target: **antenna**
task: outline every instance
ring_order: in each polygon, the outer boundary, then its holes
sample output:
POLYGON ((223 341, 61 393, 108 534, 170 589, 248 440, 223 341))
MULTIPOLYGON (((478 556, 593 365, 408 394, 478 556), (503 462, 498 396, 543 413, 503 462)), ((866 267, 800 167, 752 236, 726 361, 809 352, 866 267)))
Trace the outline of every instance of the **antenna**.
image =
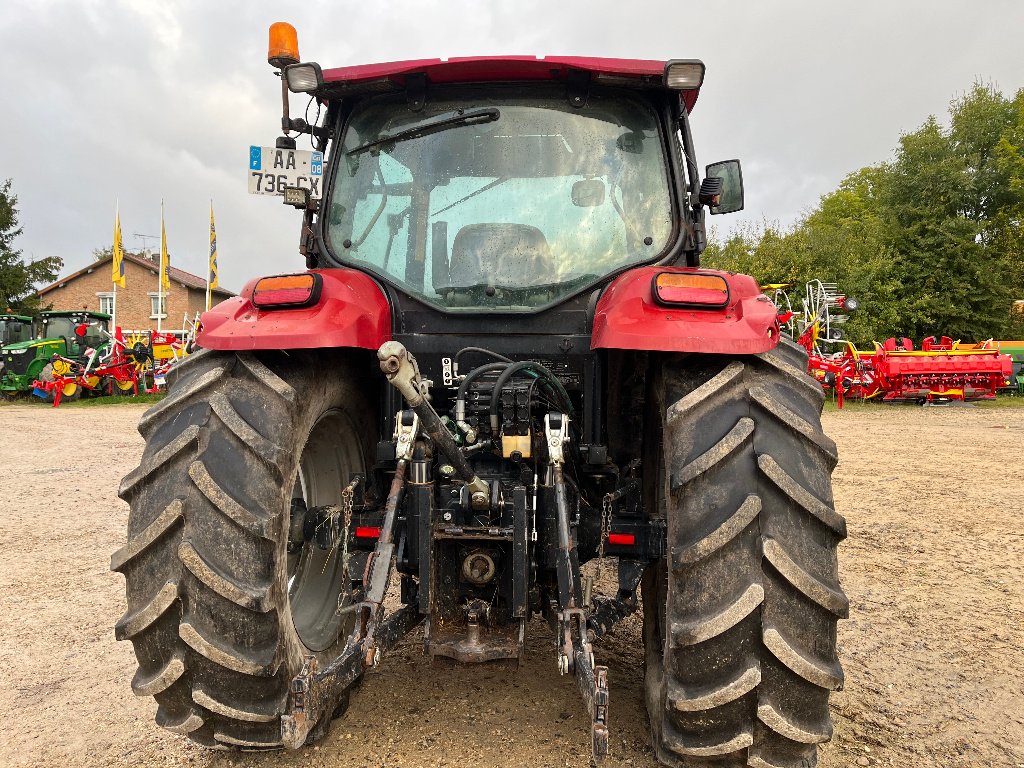
POLYGON ((160 236, 156 235, 150 235, 137 233, 133 233, 132 237, 142 240, 142 246, 144 254, 148 257, 149 255, 149 250, 147 246, 147 240, 158 240, 160 236))

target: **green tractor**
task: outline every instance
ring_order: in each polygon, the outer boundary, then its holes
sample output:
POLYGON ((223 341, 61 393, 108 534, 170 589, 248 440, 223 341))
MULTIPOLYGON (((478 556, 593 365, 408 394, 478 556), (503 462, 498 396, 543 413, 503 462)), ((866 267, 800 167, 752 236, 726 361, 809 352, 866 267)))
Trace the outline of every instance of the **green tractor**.
POLYGON ((21 315, 9 314, 0 314, 0 349, 10 344, 30 340, 32 337, 32 321, 31 317, 21 315))
POLYGON ((6 360, 5 349, 9 344, 15 344, 31 340, 32 336, 32 317, 7 313, 0 315, 0 381, 3 381, 6 360))
MULTIPOLYGON (((52 362, 53 355, 58 355, 65 358, 84 360, 87 348, 100 349, 109 341, 96 327, 108 328, 110 320, 110 314, 79 310, 75 311, 43 311, 40 316, 41 330, 39 339, 18 341, 4 346, 1 354, 3 367, 0 371, 0 395, 8 399, 12 399, 23 393, 32 391, 34 381, 40 379, 47 380, 60 373, 55 367, 67 364, 62 361, 52 362), (76 327, 83 324, 90 327, 84 338, 75 334, 76 327)), ((62 395, 64 400, 77 398, 83 389, 76 384, 67 384, 62 395)))

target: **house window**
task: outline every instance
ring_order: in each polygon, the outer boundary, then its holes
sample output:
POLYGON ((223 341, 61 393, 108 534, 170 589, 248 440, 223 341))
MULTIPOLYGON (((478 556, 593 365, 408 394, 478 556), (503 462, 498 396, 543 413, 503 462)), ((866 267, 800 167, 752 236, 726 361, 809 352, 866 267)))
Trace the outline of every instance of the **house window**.
POLYGON ((97 294, 99 301, 99 312, 111 315, 114 315, 114 297, 113 293, 99 293, 97 294))
POLYGON ((163 319, 167 317, 166 310, 166 304, 167 296, 165 293, 162 297, 159 293, 150 293, 149 295, 151 302, 151 319, 163 319))

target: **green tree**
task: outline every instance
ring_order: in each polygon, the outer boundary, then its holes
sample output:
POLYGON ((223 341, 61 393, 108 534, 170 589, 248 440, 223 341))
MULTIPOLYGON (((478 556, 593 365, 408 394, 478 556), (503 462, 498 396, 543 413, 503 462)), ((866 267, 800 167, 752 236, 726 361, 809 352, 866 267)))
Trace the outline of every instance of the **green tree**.
MULTIPOLYGON (((92 256, 95 261, 101 261, 112 257, 113 249, 112 245, 106 247, 93 249, 92 256)), ((132 251, 125 249, 123 254, 143 259, 152 260, 153 256, 142 251, 132 251)))
POLYGON ((31 314, 40 308, 40 303, 35 294, 35 285, 55 280, 64 263, 59 257, 53 256, 25 263, 20 250, 13 248, 14 241, 22 232, 18 224, 17 198, 11 191, 12 182, 9 178, 0 187, 0 310, 9 310, 23 314, 31 314))
POLYGON ((1024 336, 1024 320, 1009 313, 1012 300, 1024 297, 1024 90, 1009 100, 992 87, 978 84, 951 104, 948 128, 932 116, 917 130, 901 136, 892 160, 851 173, 836 190, 822 197, 817 207, 785 232, 776 227, 742 228, 708 249, 704 260, 707 265, 748 272, 763 282, 793 282, 796 295, 802 295, 803 282, 815 278, 834 283, 862 304, 847 326, 850 337, 861 344, 894 336, 924 337, 938 332, 966 340, 1024 336))

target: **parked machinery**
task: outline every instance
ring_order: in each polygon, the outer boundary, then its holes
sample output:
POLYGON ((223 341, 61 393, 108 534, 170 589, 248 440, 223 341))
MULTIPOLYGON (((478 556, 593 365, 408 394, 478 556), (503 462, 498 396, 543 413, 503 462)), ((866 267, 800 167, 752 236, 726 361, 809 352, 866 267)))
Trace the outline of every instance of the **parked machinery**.
POLYGON ((858 302, 839 292, 836 285, 814 280, 806 285, 801 314, 795 313, 785 290, 789 285, 775 284, 763 287, 775 290, 774 302, 780 314, 780 321, 808 353, 808 371, 828 390, 834 391, 840 408, 847 398, 866 399, 878 398, 883 401, 925 402, 992 399, 999 390, 1015 386, 1015 363, 1002 347, 1014 342, 986 342, 982 344, 964 345, 946 336, 925 338, 919 351, 910 338, 890 338, 870 351, 858 350, 854 344, 844 340, 840 326, 848 320, 848 314, 833 314, 834 309, 847 312, 858 310, 858 302))
MULTIPOLYGON (((4 347, 2 351, 4 367, 0 374, 0 391, 7 399, 31 392, 35 381, 40 380, 51 382, 68 371, 70 363, 66 362, 85 363, 87 349, 103 349, 108 342, 99 329, 106 330, 110 320, 108 314, 79 310, 69 311, 45 311, 40 314, 40 338, 13 343, 4 347), (94 328, 87 337, 79 337, 74 330, 83 324, 94 328), (54 363, 54 355, 61 359, 54 363)), ((64 398, 76 398, 81 395, 82 388, 74 382, 66 382, 66 391, 61 392, 64 398)), ((51 388, 50 397, 54 396, 55 390, 51 388)))

